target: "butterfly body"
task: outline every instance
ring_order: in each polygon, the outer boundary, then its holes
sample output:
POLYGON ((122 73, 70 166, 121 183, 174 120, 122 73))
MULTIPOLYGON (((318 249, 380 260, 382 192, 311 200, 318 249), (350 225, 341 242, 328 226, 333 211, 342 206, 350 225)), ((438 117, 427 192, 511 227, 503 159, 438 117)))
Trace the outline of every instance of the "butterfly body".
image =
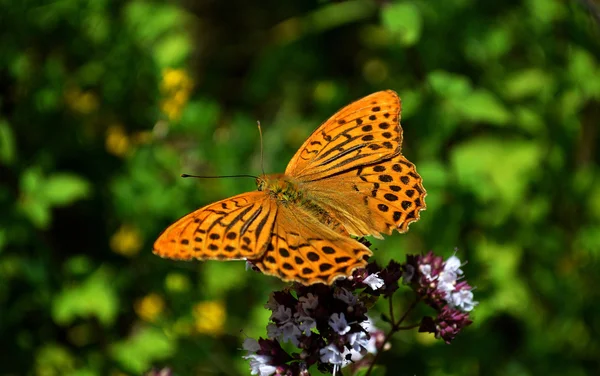
POLYGON ((160 256, 177 259, 226 260, 245 259, 251 262, 266 274, 274 275, 286 281, 296 281, 304 284, 323 283, 331 284, 337 278, 348 276, 357 268, 366 265, 366 260, 372 253, 366 246, 350 237, 370 235, 379 238, 394 231, 407 232, 409 224, 417 220, 425 205, 424 198, 426 193, 415 167, 401 153, 402 129, 399 124, 400 100, 394 91, 382 91, 363 98, 342 109, 314 131, 290 162, 284 174, 263 175, 256 180, 257 191, 241 194, 204 207, 185 216, 165 230, 154 244, 154 252, 160 256))
POLYGON ((294 179, 284 174, 273 174, 269 175, 265 175, 257 179, 257 189, 264 192, 282 205, 298 204, 304 197, 299 188, 298 182, 294 179))

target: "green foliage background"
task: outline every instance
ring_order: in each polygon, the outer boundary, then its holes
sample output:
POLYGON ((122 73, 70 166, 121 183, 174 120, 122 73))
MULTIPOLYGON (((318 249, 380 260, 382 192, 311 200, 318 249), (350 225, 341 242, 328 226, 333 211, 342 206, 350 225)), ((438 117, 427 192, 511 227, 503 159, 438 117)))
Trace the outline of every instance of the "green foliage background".
POLYGON ((583 375, 600 374, 600 267, 600 133, 600 35, 598 2, 549 0, 489 2, 471 0, 352 1, 241 1, 0 0, 0 347, 0 375, 139 375, 153 366, 170 367, 179 375, 238 375, 250 373, 239 348, 245 335, 264 336, 269 313, 262 307, 269 292, 283 285, 275 279, 244 271, 244 263, 176 263, 151 255, 152 243, 163 228, 183 214, 212 201, 254 188, 252 180, 183 180, 180 172, 211 175, 261 172, 257 119, 263 124, 266 172, 279 172, 310 132, 341 106, 377 90, 395 89, 403 99, 404 154, 417 165, 428 191, 426 211, 407 235, 395 235, 375 244, 380 262, 432 249, 447 256, 457 247, 480 304, 473 314, 475 322, 450 346, 410 331, 398 336, 382 360, 390 375, 583 375))

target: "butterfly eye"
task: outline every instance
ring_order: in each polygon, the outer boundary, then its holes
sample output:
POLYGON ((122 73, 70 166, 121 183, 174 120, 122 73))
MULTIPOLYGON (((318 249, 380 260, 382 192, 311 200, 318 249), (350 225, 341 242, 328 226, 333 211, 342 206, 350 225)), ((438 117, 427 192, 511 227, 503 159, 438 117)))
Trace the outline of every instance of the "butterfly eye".
POLYGON ((260 178, 256 178, 255 182, 257 186, 258 191, 263 191, 265 187, 265 180, 259 177, 260 178))

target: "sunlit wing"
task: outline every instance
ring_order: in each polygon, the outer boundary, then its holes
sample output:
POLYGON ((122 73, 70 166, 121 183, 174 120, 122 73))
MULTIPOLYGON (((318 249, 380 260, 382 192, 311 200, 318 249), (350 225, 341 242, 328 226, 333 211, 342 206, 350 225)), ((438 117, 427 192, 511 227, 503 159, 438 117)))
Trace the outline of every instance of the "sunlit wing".
POLYGON ((366 246, 351 238, 338 233, 319 222, 309 213, 299 207, 283 207, 279 210, 277 220, 273 229, 272 239, 266 251, 260 258, 249 260, 260 269, 263 273, 275 276, 285 281, 295 281, 307 285, 318 283, 332 284, 335 279, 351 275, 353 270, 366 266, 366 260, 372 253, 366 246))
POLYGON ((255 191, 238 195, 201 208, 183 217, 166 229, 155 242, 153 252, 161 257, 186 260, 193 259, 204 260, 208 259, 229 260, 252 258, 260 257, 271 240, 271 234, 277 214, 277 203, 264 192, 255 191))
POLYGON ((391 234, 395 229, 402 233, 408 231, 408 226, 419 219, 421 211, 425 209, 425 200, 426 192, 422 184, 422 178, 417 172, 414 165, 400 154, 390 159, 366 166, 361 166, 336 176, 331 179, 324 179, 312 182, 307 182, 303 186, 309 194, 309 198, 314 200, 322 208, 340 221, 346 230, 351 234, 356 236, 371 235, 378 237, 382 234, 391 234))
POLYGON ((402 130, 399 124, 401 105, 399 97, 395 92, 389 90, 375 93, 365 97, 343 108, 316 129, 300 148, 288 165, 285 173, 305 181, 311 181, 320 179, 363 165, 374 163, 390 157, 400 152, 402 140, 402 130))

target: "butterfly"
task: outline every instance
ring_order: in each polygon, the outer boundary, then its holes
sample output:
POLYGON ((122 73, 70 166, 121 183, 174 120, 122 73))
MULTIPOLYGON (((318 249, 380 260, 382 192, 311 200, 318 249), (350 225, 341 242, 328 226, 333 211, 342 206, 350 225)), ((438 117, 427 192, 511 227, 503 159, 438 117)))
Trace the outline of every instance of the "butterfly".
POLYGON ((295 281, 305 285, 317 283, 332 284, 336 279, 350 276, 354 270, 365 266, 372 253, 365 245, 351 237, 373 236, 379 238, 396 230, 402 233, 406 232, 410 223, 417 221, 425 207, 426 192, 414 165, 401 154, 402 130, 400 123, 401 102, 395 91, 387 90, 374 93, 354 102, 338 111, 312 133, 292 158, 283 174, 262 175, 256 179, 257 190, 237 195, 206 206, 186 215, 167 228, 155 242, 153 252, 161 257, 184 260, 247 260, 265 274, 276 276, 285 281, 295 281))

